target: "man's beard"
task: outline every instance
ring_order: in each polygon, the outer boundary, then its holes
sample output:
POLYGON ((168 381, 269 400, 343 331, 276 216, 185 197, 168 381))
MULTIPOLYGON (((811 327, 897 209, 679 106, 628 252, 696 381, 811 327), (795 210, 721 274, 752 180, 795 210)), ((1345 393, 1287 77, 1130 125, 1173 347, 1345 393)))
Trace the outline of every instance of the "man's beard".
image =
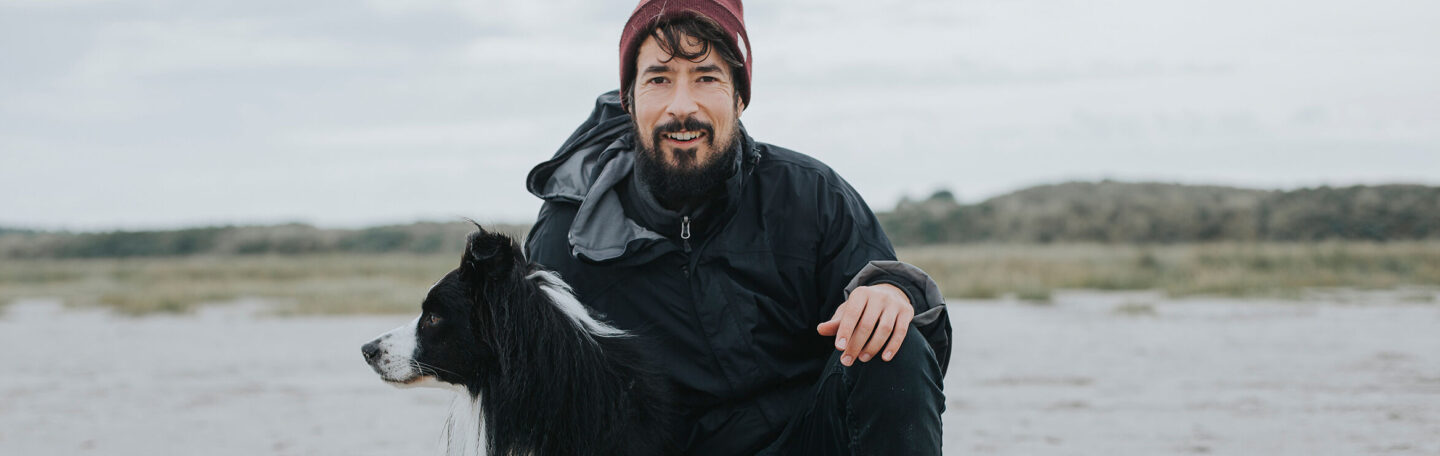
POLYGON ((632 126, 637 136, 637 171, 642 182, 662 205, 673 210, 679 210, 683 206, 695 204, 719 195, 723 192, 725 182, 735 171, 737 149, 735 145, 739 135, 739 128, 735 129, 733 134, 718 139, 711 124, 688 118, 683 121, 673 121, 657 126, 653 132, 648 145, 638 137, 640 131, 632 118, 632 126), (660 147, 663 133, 680 131, 705 131, 705 144, 720 153, 710 155, 708 162, 701 163, 698 148, 671 149, 676 166, 668 165, 660 147))

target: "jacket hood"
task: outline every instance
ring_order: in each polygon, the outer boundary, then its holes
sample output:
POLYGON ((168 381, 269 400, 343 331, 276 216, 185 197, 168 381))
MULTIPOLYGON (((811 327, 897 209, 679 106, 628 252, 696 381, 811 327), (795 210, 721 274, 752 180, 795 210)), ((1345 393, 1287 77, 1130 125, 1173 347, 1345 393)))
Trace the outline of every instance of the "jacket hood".
MULTIPOLYGON (((610 91, 599 96, 590 115, 562 145, 552 158, 535 166, 527 175, 527 189, 536 196, 548 201, 557 200, 578 203, 583 202, 590 188, 594 186, 603 171, 612 167, 610 163, 620 157, 625 165, 633 164, 633 149, 624 139, 629 130, 630 116, 621 107, 618 91, 610 91)), ((627 165, 623 171, 629 173, 627 165)))
POLYGON ((600 95, 591 114, 562 145, 555 156, 533 168, 527 177, 527 189, 545 201, 579 204, 579 209, 567 236, 574 256, 592 262, 610 262, 649 245, 662 241, 664 237, 639 225, 625 216, 621 201, 614 190, 632 171, 635 152, 629 137, 629 115, 621 108, 618 90, 600 95))
MULTIPOLYGON (((636 154, 628 113, 621 107, 619 91, 610 91, 599 96, 591 114, 562 145, 552 158, 534 167, 527 177, 527 190, 547 202, 562 202, 580 205, 567 236, 576 258, 596 263, 609 263, 667 239, 663 235, 641 225, 627 216, 616 189, 632 174, 636 154)), ((754 144, 742 130, 741 161, 746 165, 753 164, 759 157, 754 144)))

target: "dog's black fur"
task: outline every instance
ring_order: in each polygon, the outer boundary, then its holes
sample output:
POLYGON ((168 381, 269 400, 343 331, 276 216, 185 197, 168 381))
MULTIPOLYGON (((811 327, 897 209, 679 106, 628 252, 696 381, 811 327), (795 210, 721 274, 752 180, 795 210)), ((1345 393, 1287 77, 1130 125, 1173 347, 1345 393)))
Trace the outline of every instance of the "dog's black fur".
POLYGON ((652 455, 673 453, 672 426, 674 419, 667 381, 647 358, 642 341, 628 334, 598 334, 561 309, 544 287, 559 287, 568 297, 569 287, 532 274, 544 270, 526 261, 520 248, 510 237, 482 229, 469 235, 460 266, 437 283, 423 302, 414 357, 423 372, 442 382, 464 387, 472 399, 480 398, 488 455, 652 455))

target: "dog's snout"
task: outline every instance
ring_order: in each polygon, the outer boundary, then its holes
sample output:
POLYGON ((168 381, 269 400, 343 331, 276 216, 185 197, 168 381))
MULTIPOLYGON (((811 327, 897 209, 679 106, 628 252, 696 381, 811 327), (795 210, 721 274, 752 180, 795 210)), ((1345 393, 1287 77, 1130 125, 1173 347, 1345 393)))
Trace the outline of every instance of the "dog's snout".
POLYGON ((380 355, 381 351, 378 339, 362 346, 362 353, 367 361, 372 361, 380 355))

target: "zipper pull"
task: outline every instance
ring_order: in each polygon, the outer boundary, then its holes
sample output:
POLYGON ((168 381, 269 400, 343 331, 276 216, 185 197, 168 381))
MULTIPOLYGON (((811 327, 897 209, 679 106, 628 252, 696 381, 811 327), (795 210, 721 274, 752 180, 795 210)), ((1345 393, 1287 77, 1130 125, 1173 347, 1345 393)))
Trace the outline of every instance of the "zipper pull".
POLYGON ((683 216, 682 220, 680 236, 682 240, 684 250, 687 254, 692 250, 689 241, 691 236, 690 225, 690 221, 688 216, 683 216))

